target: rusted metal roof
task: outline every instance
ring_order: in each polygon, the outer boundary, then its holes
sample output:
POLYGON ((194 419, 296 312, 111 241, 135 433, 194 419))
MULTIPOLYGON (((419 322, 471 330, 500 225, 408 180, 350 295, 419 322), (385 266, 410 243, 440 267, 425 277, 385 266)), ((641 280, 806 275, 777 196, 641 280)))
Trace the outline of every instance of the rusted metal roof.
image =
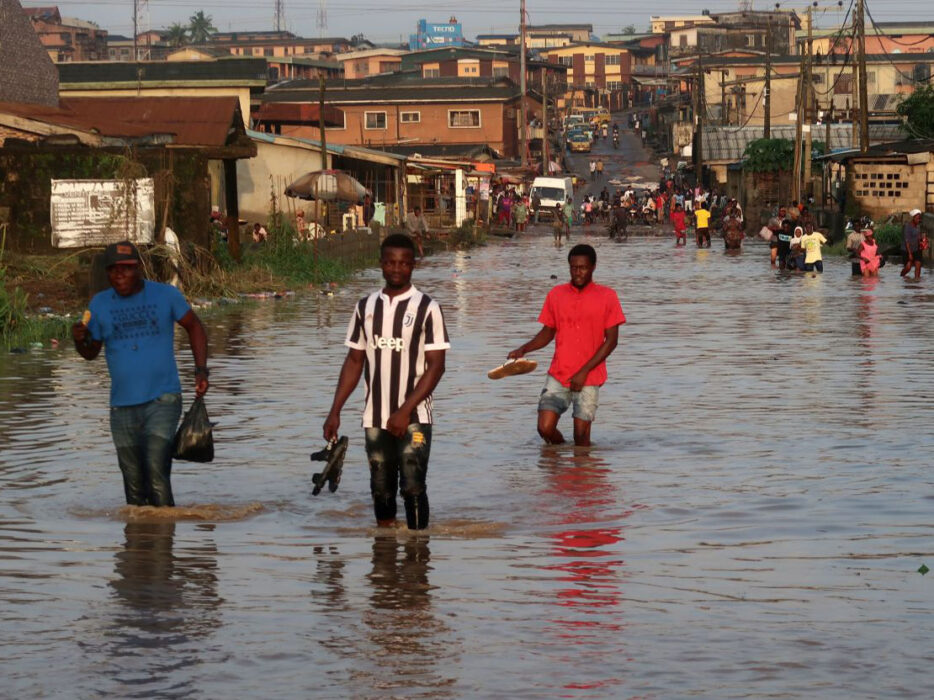
MULTIPOLYGON (((284 124, 298 124, 316 126, 320 126, 320 105, 313 103, 263 103, 255 114, 255 123, 260 124, 266 122, 284 124)), ((323 114, 326 126, 340 127, 344 125, 344 115, 342 110, 325 105, 323 114)))
POLYGON ((237 124, 244 134, 237 96, 224 97, 70 97, 61 99, 60 106, 74 116, 74 126, 89 128, 107 136, 136 137, 158 134, 173 134, 172 146, 223 146, 236 136, 237 124))
POLYGON ((72 130, 101 137, 104 146, 113 141, 195 148, 220 148, 246 138, 237 97, 129 97, 77 97, 61 98, 59 108, 17 103, 0 103, 0 114, 6 114, 58 128, 65 132, 72 130))

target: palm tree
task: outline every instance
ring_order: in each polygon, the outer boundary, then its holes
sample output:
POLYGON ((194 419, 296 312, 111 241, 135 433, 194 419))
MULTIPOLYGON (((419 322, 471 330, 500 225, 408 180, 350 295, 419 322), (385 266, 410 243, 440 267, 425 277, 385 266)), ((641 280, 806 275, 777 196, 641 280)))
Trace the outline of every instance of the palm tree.
POLYGON ((164 35, 164 39, 171 47, 176 48, 188 43, 188 26, 175 22, 166 29, 164 35))
POLYGON ((203 10, 200 10, 190 17, 188 30, 192 43, 200 44, 206 43, 212 33, 217 32, 217 28, 213 25, 211 16, 205 16, 203 10))

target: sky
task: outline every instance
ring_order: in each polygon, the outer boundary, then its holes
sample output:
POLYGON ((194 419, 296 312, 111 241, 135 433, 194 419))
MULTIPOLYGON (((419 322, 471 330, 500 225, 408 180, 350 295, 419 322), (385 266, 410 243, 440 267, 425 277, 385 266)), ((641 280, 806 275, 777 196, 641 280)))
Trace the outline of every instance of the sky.
MULTIPOLYGON (((435 0, 429 3, 410 0, 282 0, 284 5, 285 29, 304 37, 348 37, 360 33, 375 42, 407 41, 418 20, 423 18, 433 23, 444 23, 453 15, 462 23, 465 37, 471 41, 478 33, 516 33, 519 20, 519 0, 506 3, 486 0, 469 3, 468 10, 460 0, 435 0), (316 19, 323 4, 326 9, 327 27, 319 28, 316 19)), ((529 24, 574 23, 592 23, 596 35, 616 32, 631 23, 640 31, 647 31, 651 15, 700 14, 704 8, 714 12, 737 10, 739 0, 673 0, 660 4, 605 0, 577 0, 570 11, 567 0, 526 0, 529 24)), ((219 31, 269 30, 274 26, 275 0, 149 0, 148 5, 148 25, 152 28, 162 28, 174 22, 187 24, 188 18, 200 9, 212 18, 219 31)), ((41 2, 20 1, 25 5, 58 5, 62 15, 95 22, 113 34, 132 35, 133 0, 48 0, 41 2)), ((866 6, 876 21, 929 20, 934 24, 934 3, 930 0, 866 0, 866 6)), ((846 0, 842 9, 834 1, 824 0, 813 10, 817 27, 838 27, 851 0, 846 0)), ((807 2, 780 2, 780 9, 795 9, 802 15, 807 2)), ((772 9, 775 1, 753 0, 755 10, 772 9)), ((142 5, 140 28, 146 29, 146 5, 142 5)))

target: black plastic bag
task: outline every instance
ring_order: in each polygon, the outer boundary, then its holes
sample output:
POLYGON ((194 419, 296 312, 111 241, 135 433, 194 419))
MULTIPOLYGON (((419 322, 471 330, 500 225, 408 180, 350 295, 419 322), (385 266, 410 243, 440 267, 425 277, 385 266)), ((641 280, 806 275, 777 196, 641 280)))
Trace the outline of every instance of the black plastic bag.
POLYGON ((203 397, 195 397, 190 409, 186 413, 179 427, 175 437, 174 459, 179 460, 197 462, 212 462, 214 455, 214 447, 212 430, 213 426, 209 419, 203 397))

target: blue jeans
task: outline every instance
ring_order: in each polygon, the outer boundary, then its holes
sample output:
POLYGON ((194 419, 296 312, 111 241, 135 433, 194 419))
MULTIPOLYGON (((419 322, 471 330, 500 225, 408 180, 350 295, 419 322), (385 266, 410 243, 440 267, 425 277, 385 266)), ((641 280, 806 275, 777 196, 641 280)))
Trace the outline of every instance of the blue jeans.
POLYGON ((181 394, 167 393, 147 403, 131 406, 111 406, 110 417, 111 432, 123 478, 126 502, 131 505, 174 506, 170 477, 174 438, 181 412, 181 394))
POLYGON ((585 385, 580 392, 572 392, 569 387, 565 387, 551 375, 547 375, 545 385, 541 391, 538 409, 540 411, 549 411, 561 416, 569 408, 573 408, 572 417, 589 422, 594 421, 599 399, 599 386, 585 385))

